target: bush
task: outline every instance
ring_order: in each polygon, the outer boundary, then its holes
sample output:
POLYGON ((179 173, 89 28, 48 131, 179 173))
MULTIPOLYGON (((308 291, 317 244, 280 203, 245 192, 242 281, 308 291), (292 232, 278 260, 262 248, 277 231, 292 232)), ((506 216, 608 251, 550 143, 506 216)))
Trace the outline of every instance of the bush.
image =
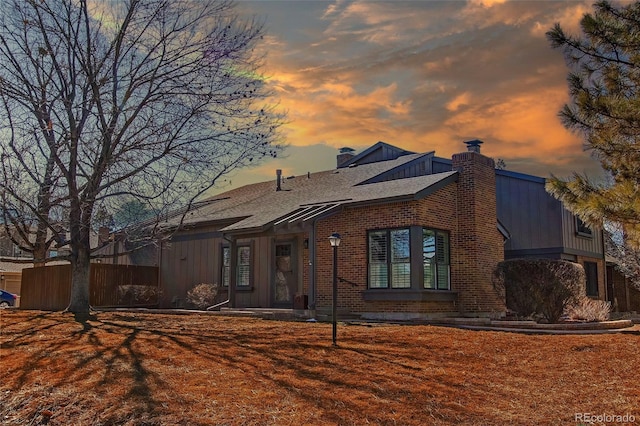
POLYGON ((547 321, 552 323, 557 322, 568 307, 577 304, 585 295, 585 274, 581 265, 569 261, 545 259, 515 259, 500 262, 494 271, 493 278, 494 287, 505 295, 506 305, 508 309, 516 312, 519 317, 528 318, 536 314, 543 316, 547 321))
POLYGON ((612 303, 600 300, 593 300, 585 297, 576 304, 568 307, 565 314, 569 320, 580 320, 589 322, 606 321, 609 319, 611 310, 611 304, 612 303))
POLYGON ((157 304, 161 293, 160 289, 156 286, 138 285, 121 285, 117 287, 118 297, 118 305, 123 306, 150 305, 157 304))
POLYGON ((215 302, 216 297, 218 293, 218 284, 213 284, 202 283, 197 285, 187 292, 187 301, 199 309, 205 309, 210 306, 212 306, 215 302))

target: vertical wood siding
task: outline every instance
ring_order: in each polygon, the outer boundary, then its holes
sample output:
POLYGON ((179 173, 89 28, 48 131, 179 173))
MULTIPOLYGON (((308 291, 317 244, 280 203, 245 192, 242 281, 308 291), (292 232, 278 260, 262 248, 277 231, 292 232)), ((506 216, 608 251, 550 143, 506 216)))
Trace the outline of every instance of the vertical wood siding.
POLYGON ((505 226, 512 236, 505 244, 505 250, 538 249, 544 248, 561 247, 563 243, 562 226, 561 204, 545 191, 543 178, 538 181, 526 179, 521 179, 496 173, 496 191, 498 219, 505 226))
MULTIPOLYGON (((203 228, 196 231, 179 233, 170 243, 163 244, 160 256, 161 285, 163 296, 161 307, 187 307, 186 296, 188 291, 197 284, 206 283, 221 284, 222 264, 222 247, 229 244, 212 228, 203 228)), ((303 292, 303 267, 309 267, 303 264, 303 244, 307 234, 296 232, 284 234, 255 235, 237 239, 237 246, 249 245, 251 249, 251 289, 236 291, 236 307, 271 307, 273 302, 272 290, 274 277, 274 241, 294 242, 297 267, 298 291, 303 292)), ((228 288, 220 288, 218 300, 226 301, 228 288)))
POLYGON ((567 210, 563 208, 562 214, 563 228, 563 241, 566 248, 596 255, 601 258, 603 251, 603 244, 601 229, 593 229, 590 237, 581 236, 577 234, 576 223, 576 219, 574 215, 567 210))
MULTIPOLYGON (((162 307, 184 307, 187 293, 191 288, 201 283, 221 284, 222 239, 215 231, 209 228, 200 231, 183 233, 176 236, 172 241, 163 243, 160 253, 160 262, 161 284, 163 295, 163 299, 161 303, 162 307)), ((225 292, 225 288, 220 291, 225 292)))

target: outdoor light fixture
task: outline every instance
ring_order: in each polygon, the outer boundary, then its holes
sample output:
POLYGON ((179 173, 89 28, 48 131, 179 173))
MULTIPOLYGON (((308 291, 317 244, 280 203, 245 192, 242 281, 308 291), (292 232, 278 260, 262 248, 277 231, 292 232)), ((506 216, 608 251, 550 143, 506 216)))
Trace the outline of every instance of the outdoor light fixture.
POLYGON ((337 284, 337 249, 340 244, 341 240, 340 235, 334 232, 329 238, 330 243, 333 248, 333 291, 332 314, 332 338, 333 346, 337 346, 337 295, 338 291, 337 284))

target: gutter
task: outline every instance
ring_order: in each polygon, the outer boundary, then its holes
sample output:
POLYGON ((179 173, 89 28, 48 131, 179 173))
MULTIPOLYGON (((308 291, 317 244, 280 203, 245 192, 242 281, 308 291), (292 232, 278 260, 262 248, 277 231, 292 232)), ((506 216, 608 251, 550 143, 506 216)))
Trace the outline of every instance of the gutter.
MULTIPOLYGON (((232 307, 235 307, 235 301, 236 297, 235 293, 237 266, 237 260, 236 258, 237 254, 236 249, 237 251, 236 240, 233 238, 229 238, 223 232, 222 236, 223 240, 229 241, 230 247, 230 262, 229 275, 228 296, 227 300, 221 304, 228 304, 232 307)), ((209 310, 219 305, 215 305, 206 309, 209 310)))

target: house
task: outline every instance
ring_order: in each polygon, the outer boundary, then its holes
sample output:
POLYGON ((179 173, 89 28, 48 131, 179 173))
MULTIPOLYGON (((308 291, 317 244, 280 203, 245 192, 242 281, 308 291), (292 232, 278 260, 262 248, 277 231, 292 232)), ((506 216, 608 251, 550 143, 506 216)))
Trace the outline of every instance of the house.
POLYGON ((579 263, 584 267, 586 278, 586 293, 588 297, 605 300, 607 296, 605 275, 606 271, 604 241, 602 229, 592 229, 565 208, 562 203, 548 194, 545 189, 545 180, 542 178, 504 170, 496 170, 497 203, 498 217, 500 221, 511 233, 511 237, 505 244, 505 258, 542 258, 561 259, 579 263))
MULTIPOLYGON (((19 241, 20 237, 13 226, 3 226, 0 232, 0 288, 20 296, 21 292, 22 275, 22 271, 27 268, 34 268, 34 263, 33 253, 24 250, 11 239, 11 232, 15 240, 19 241)), ((56 257, 68 256, 70 252, 68 245, 59 246, 57 242, 53 240, 47 252, 47 256, 51 259, 46 262, 46 266, 51 266, 65 264, 70 263, 65 260, 56 259, 56 257)), ((97 234, 92 232, 90 236, 90 244, 95 247, 98 241, 97 234)), ((33 226, 29 235, 31 241, 35 240, 35 234, 36 230, 33 226)), ((66 239, 69 239, 69 233, 65 232, 66 239)), ((47 237, 51 240, 51 231, 47 237)))
MULTIPOLYGON (((160 245, 157 254, 165 306, 184 306, 187 290, 202 282, 220 284, 230 307, 307 307, 312 311, 329 311, 332 302, 333 254, 328 237, 336 232, 342 237, 338 251, 339 311, 369 318, 406 319, 456 315, 475 316, 500 316, 505 311, 504 300, 492 287, 491 277, 494 266, 506 257, 528 256, 564 258, 595 266, 591 273, 593 295, 601 298, 605 296, 604 264, 600 232, 581 228, 570 213, 544 191, 544 179, 495 169, 494 161, 480 153, 480 141, 469 141, 467 150, 448 159, 436 157, 434 152, 414 153, 380 142, 356 155, 350 149, 340 150, 336 169, 299 176, 284 177, 277 170, 275 181, 252 184, 203 200, 186 217, 182 226, 160 245)), ((165 224, 170 229, 179 223, 170 221, 165 224)))
POLYGON ((606 282, 607 286, 607 299, 611 302, 613 311, 618 312, 640 312, 640 290, 633 286, 630 280, 621 273, 616 266, 617 262, 616 259, 607 256, 606 272, 607 276, 606 282))

